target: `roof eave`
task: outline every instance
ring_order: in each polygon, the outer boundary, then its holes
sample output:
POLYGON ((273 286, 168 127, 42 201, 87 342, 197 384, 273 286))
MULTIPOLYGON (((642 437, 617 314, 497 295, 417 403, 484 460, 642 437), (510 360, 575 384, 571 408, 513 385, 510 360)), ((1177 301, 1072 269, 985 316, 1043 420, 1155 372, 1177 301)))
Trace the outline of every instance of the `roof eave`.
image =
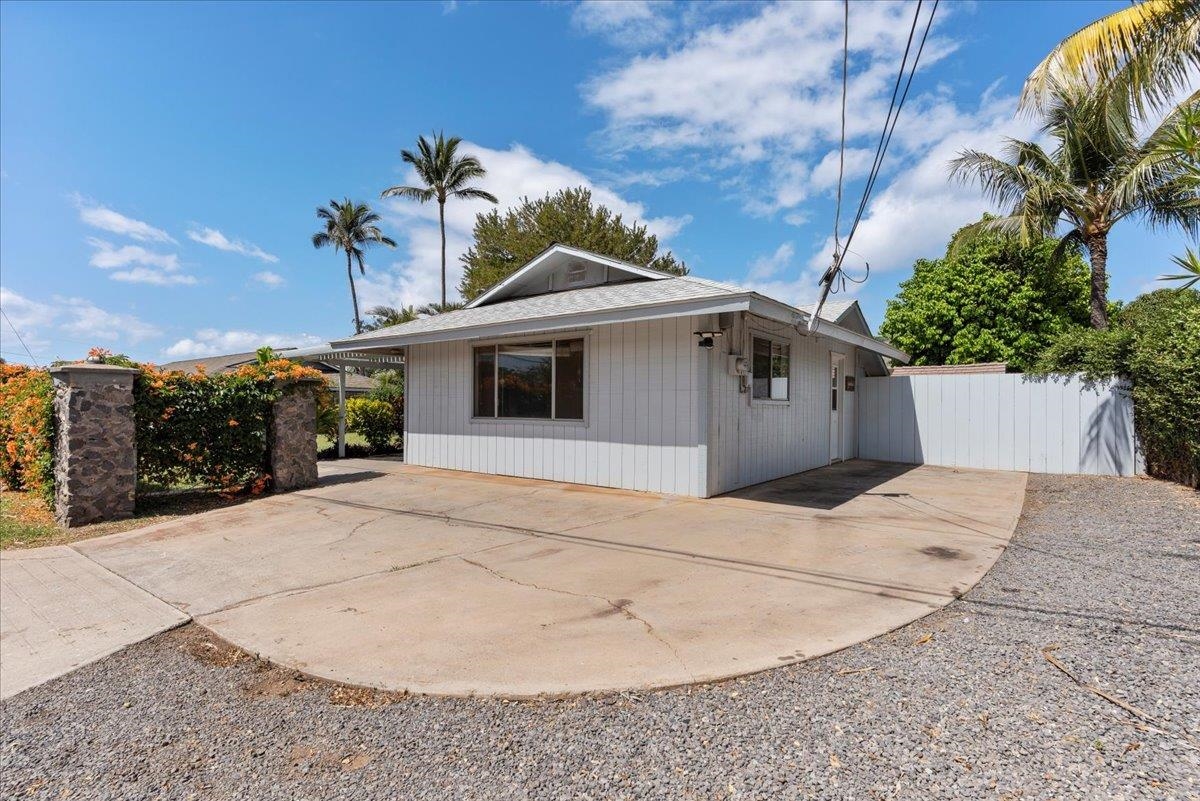
MULTIPOLYGON (((824 319, 818 319, 815 329, 816 333, 847 344, 851 344, 904 363, 909 361, 909 355, 882 340, 856 332, 824 319)), ((803 323, 806 327, 811 316, 809 313, 754 292, 750 306, 751 313, 790 325, 797 325, 803 323)))
POLYGON ((330 346, 336 350, 362 350, 468 339, 476 339, 626 322, 672 317, 749 310, 751 293, 630 306, 589 312, 574 312, 558 315, 429 331, 423 331, 362 339, 355 338, 331 341, 330 346))

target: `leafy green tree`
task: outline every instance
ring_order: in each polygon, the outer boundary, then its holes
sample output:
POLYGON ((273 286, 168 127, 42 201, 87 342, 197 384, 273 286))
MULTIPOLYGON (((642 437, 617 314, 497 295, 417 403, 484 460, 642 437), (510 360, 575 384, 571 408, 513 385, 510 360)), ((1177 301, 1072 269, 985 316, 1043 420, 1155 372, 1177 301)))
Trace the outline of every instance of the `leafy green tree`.
POLYGON ((1050 342, 1063 331, 1088 324, 1088 271, 1076 248, 1068 246, 1066 254, 1056 254, 1057 240, 1045 240, 1023 246, 1016 238, 993 232, 969 235, 964 228, 954 236, 943 259, 916 261, 912 277, 901 283, 897 297, 889 301, 880 334, 911 355, 913 365, 967 364, 1000 360, 1019 370, 1026 370, 1050 342))
POLYGON ((1008 139, 1003 159, 977 151, 964 151, 952 164, 952 175, 962 180, 977 180, 987 196, 1010 209, 1007 216, 986 221, 982 226, 1017 235, 1024 243, 1052 236, 1063 222, 1070 227, 1063 242, 1082 244, 1088 252, 1092 270, 1090 310, 1092 328, 1107 328, 1107 246, 1110 229, 1127 218, 1138 218, 1157 230, 1175 226, 1196 237, 1200 228, 1200 90, 1174 108, 1144 137, 1131 109, 1085 81, 1056 84, 1044 113, 1043 133, 1054 145, 1048 152, 1037 142, 1008 139))
POLYGON ((1132 384, 1135 426, 1149 474, 1195 486, 1200 485, 1200 293, 1192 289, 1166 289, 1144 294, 1114 314, 1114 325, 1108 330, 1078 330, 1062 334, 1039 358, 1034 371, 1046 373, 1080 373, 1091 381, 1121 375, 1132 384))
POLYGON ((412 164, 423 186, 394 186, 384 191, 381 197, 402 197, 416 200, 422 204, 436 199, 439 205, 439 218, 441 238, 441 305, 446 305, 446 256, 445 203, 449 198, 486 200, 497 204, 497 197, 484 190, 467 185, 485 176, 486 170, 474 155, 458 156, 457 149, 462 141, 460 137, 445 138, 444 133, 438 133, 431 141, 422 136, 418 137, 417 153, 407 150, 401 152, 402 161, 412 164))
POLYGON ((345 253, 347 273, 351 291, 356 335, 363 331, 353 274, 353 264, 356 260, 361 275, 365 274, 364 249, 378 243, 394 249, 395 241, 384 235, 378 225, 381 219, 367 204, 353 202, 347 197, 341 204, 331 199, 329 207, 318 207, 316 214, 323 224, 323 229, 311 236, 314 248, 332 247, 345 253))
POLYGON ((495 210, 477 216, 474 228, 474 243, 463 259, 466 269, 459 289, 464 298, 473 299, 515 271, 553 243, 581 248, 635 264, 679 275, 687 274, 687 267, 669 251, 660 254, 657 237, 648 233, 646 226, 635 223, 626 224, 622 217, 602 205, 594 205, 590 189, 580 187, 564 189, 536 200, 523 199, 520 204, 501 213, 495 210))

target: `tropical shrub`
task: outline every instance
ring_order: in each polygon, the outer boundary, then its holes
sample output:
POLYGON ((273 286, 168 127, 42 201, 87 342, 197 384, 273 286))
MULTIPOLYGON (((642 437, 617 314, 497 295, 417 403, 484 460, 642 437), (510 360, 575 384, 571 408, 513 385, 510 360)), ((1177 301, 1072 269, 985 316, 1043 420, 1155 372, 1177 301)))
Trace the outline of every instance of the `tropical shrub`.
POLYGON ((392 405, 386 401, 361 397, 348 399, 346 405, 348 430, 361 435, 366 439, 372 450, 378 452, 388 448, 396 431, 392 405))
POLYGON ((392 407, 393 431, 398 434, 403 431, 404 397, 404 373, 400 368, 376 371, 372 377, 377 384, 368 394, 369 398, 386 402, 392 407))
POLYGON ((53 438, 54 424, 52 380, 46 370, 4 363, 0 365, 0 433, 3 437, 3 450, 0 454, 0 479, 7 488, 37 493, 49 502, 53 496, 53 438))
POLYGON ((1132 386, 1136 429, 1148 474, 1200 487, 1200 292, 1193 290, 1160 290, 1143 295, 1116 313, 1111 329, 1068 332, 1053 343, 1037 361, 1037 372, 1079 372, 1092 381, 1119 375, 1127 378, 1132 386))
MULTIPOLYGON (((271 406, 286 385, 313 379, 324 389, 324 378, 319 371, 296 362, 264 354, 261 360, 241 366, 234 373, 214 375, 159 371, 151 365, 138 365, 142 371, 135 381, 134 393, 137 422, 138 474, 140 482, 166 486, 202 486, 228 489, 263 487, 268 474, 267 435, 271 406)), ((331 404, 327 392, 317 392, 318 410, 331 404)))
POLYGON ((968 364, 1001 360, 1016 370, 1027 370, 1043 350, 1062 333, 1088 324, 1089 272, 1076 248, 1068 246, 1065 253, 1057 254, 1058 240, 1049 239, 1022 246, 1016 238, 985 230, 975 235, 960 230, 951 240, 943 259, 916 261, 912 277, 901 283, 897 296, 888 302, 880 335, 911 355, 912 365, 968 364))

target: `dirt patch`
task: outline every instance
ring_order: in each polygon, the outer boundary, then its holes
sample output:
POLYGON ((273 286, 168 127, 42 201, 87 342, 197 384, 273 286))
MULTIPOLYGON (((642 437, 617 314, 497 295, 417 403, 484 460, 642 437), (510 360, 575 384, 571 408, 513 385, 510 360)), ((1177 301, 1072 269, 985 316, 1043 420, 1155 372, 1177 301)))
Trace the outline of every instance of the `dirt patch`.
POLYGON ((300 692, 317 691, 325 692, 331 704, 344 707, 379 708, 395 704, 407 697, 407 693, 388 691, 343 684, 307 675, 294 669, 279 666, 246 652, 199 625, 190 624, 161 635, 175 641, 175 647, 205 665, 223 669, 241 665, 250 667, 252 672, 241 689, 246 696, 260 698, 284 698, 300 692))
POLYGON ((195 625, 187 625, 168 634, 178 640, 177 647, 200 662, 213 667, 227 668, 239 663, 253 661, 254 657, 213 634, 207 630, 195 625))
POLYGON ((376 708, 382 707, 397 703, 405 698, 407 694, 369 688, 344 685, 335 685, 330 692, 329 699, 332 704, 340 706, 353 707, 376 708))

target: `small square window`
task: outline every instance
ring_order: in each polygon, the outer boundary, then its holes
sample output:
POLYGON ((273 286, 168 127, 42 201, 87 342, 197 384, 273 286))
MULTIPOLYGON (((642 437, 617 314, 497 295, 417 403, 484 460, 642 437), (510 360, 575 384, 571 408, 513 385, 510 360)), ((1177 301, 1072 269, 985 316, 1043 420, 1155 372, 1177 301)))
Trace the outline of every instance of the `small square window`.
POLYGON ((764 338, 754 337, 753 342, 752 369, 753 381, 753 398, 764 400, 789 400, 790 344, 764 338))

